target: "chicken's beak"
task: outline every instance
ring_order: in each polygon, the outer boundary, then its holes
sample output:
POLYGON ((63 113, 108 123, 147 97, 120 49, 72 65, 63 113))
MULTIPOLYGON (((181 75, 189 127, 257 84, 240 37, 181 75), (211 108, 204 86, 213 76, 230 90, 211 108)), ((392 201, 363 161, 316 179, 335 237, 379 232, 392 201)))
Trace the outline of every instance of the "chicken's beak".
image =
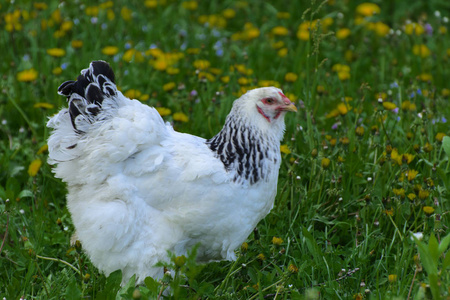
POLYGON ((282 110, 287 111, 297 112, 298 111, 296 105, 295 107, 294 103, 290 102, 290 103, 285 105, 285 106, 282 107, 282 110))

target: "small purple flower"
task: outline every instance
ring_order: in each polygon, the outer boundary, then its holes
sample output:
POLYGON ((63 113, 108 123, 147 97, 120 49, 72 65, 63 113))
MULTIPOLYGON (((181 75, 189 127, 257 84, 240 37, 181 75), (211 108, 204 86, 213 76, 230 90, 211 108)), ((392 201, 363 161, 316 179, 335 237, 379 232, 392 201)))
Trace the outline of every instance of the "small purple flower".
POLYGON ((410 98, 414 98, 415 97, 415 93, 413 91, 409 96, 410 98))
POLYGON ((428 22, 425 26, 425 32, 428 34, 426 35, 432 36, 433 32, 433 28, 428 22))
POLYGON ((444 117, 441 118, 442 122, 443 123, 447 123, 447 119, 444 117))
POLYGON ((132 48, 131 43, 127 42, 125 45, 125 49, 127 49, 127 50, 131 48, 131 46, 132 48))
POLYGON ((64 70, 67 68, 68 64, 67 63, 63 63, 62 65, 61 63, 61 69, 64 70))
POLYGON ((334 130, 337 130, 339 125, 340 125, 338 121, 337 123, 334 123, 331 128, 334 130))
POLYGON ((394 82, 390 84, 390 88, 398 88, 399 86, 397 82, 394 82))
POLYGON ((98 22, 98 18, 97 17, 93 17, 92 16, 91 21, 92 24, 96 24, 98 22))
POLYGON ((422 95, 422 92, 420 88, 418 90, 417 88, 417 93, 418 95, 422 95))
POLYGON ((216 51, 216 55, 220 57, 221 55, 222 57, 224 53, 223 49, 219 49, 216 51))
POLYGON ((198 93, 195 89, 190 92, 190 96, 194 97, 198 95, 198 93))
POLYGON ((397 107, 391 111, 394 112, 392 113, 398 114, 399 108, 397 107))

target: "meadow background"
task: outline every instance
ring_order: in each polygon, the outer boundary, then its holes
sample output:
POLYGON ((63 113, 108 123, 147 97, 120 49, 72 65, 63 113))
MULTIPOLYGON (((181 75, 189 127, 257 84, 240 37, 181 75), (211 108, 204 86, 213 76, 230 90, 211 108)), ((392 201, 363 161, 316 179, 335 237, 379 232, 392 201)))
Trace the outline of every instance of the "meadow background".
POLYGON ((154 299, 159 297, 231 299, 450 299, 450 254, 445 255, 449 244, 450 132, 450 67, 450 2, 442 0, 418 1, 256 1, 197 1, 143 0, 94 2, 79 1, 4 1, 0 5, 0 296, 7 299, 154 299), (74 229, 66 206, 64 184, 53 177, 47 158, 47 119, 65 105, 65 99, 57 95, 56 89, 63 81, 75 78, 91 60, 107 60, 116 72, 116 81, 125 95, 156 107, 162 116, 178 130, 209 138, 220 130, 235 98, 253 87, 278 86, 298 105, 299 113, 286 115, 287 129, 281 148, 284 160, 280 171, 279 190, 273 209, 238 251, 238 261, 214 263, 203 266, 195 264, 195 254, 174 258, 169 267, 177 273, 158 282, 148 278, 145 285, 135 288, 133 281, 121 289, 119 271, 106 278, 96 270, 82 251, 82 245, 71 246, 69 241, 74 229))

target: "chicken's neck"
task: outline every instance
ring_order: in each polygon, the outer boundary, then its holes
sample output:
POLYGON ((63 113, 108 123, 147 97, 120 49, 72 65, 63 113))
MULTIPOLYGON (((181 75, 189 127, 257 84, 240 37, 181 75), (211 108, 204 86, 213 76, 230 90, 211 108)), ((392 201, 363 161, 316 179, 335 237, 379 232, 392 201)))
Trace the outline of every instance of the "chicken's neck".
POLYGON ((264 136, 258 128, 247 124, 242 120, 233 116, 229 116, 222 130, 214 137, 205 142, 208 146, 222 162, 225 168, 229 172, 235 172, 236 174, 233 180, 236 182, 243 183, 255 184, 259 182, 268 180, 269 176, 272 172, 278 172, 280 161, 280 155, 279 150, 280 142, 273 137, 264 136))

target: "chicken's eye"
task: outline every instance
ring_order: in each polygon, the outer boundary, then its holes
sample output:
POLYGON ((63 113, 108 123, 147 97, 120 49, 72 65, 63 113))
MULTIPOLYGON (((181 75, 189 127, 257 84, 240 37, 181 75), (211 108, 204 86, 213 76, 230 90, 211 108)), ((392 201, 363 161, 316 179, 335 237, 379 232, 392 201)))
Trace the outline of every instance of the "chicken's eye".
POLYGON ((276 101, 272 98, 266 98, 264 102, 267 104, 272 104, 276 101))

